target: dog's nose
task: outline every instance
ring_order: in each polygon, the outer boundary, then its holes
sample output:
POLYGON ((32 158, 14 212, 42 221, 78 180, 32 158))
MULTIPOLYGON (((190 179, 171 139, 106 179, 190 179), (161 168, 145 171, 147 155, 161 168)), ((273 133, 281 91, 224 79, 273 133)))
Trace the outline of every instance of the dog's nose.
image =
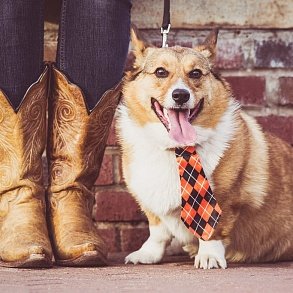
POLYGON ((180 105, 182 105, 189 100, 190 96, 190 95, 189 91, 188 91, 184 89, 175 89, 172 93, 172 97, 175 102, 180 105))

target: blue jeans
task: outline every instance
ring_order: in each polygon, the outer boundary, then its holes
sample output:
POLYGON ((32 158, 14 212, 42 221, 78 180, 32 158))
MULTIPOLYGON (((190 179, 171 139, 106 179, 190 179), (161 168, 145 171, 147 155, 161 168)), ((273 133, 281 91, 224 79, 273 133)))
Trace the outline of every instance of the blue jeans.
MULTIPOLYGON (((129 40, 131 0, 63 0, 59 32, 57 58, 57 67, 67 75, 70 81, 78 85, 84 92, 89 110, 93 108, 104 92, 115 84, 121 79, 128 50, 129 40)), ((43 27, 44 21, 43 10, 44 0, 9 0, 0 2, 0 87, 6 94, 14 108, 17 109, 28 87, 38 79, 43 67, 43 38, 44 32, 43 27)))

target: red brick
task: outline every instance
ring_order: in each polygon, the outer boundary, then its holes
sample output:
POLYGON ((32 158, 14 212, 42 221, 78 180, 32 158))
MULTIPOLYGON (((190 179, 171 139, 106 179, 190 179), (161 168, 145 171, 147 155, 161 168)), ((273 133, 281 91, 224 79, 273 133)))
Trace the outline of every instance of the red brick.
POLYGON ((293 106, 293 77, 280 77, 279 80, 279 89, 280 87, 279 96, 279 104, 282 105, 286 106, 288 105, 293 106))
POLYGON ((99 176, 96 181, 95 185, 108 185, 113 184, 114 180, 113 167, 113 159, 111 155, 106 155, 108 154, 104 155, 104 156, 100 171, 99 176))
POLYGON ((146 240, 148 239, 149 235, 149 229, 146 227, 140 228, 142 227, 132 227, 130 228, 124 228, 120 231, 121 245, 121 251, 126 252, 131 252, 139 249, 146 240))
POLYGON ((225 42, 221 47, 219 44, 217 51, 217 57, 215 66, 218 68, 225 69, 237 69, 244 68, 246 63, 245 60, 241 45, 240 43, 234 43, 225 41, 225 42))
POLYGON ((120 156, 119 165, 119 180, 120 178, 119 184, 125 184, 123 173, 122 164, 122 159, 120 156))
POLYGON ((293 44, 292 40, 283 40, 276 37, 268 40, 261 41, 255 40, 254 44, 255 48, 255 68, 293 68, 293 44))
POLYGON ((115 119, 114 119, 111 126, 107 142, 107 145, 112 146, 118 145, 117 144, 116 134, 115 127, 115 119))
POLYGON ((101 236, 105 243, 107 248, 108 248, 108 252, 117 252, 121 251, 120 242, 120 237, 118 229, 114 227, 109 227, 107 228, 98 228, 97 230, 99 235, 101 236))
POLYGON ((236 76, 228 76, 230 77, 225 77, 225 78, 230 84, 232 88, 235 98, 245 105, 264 105, 265 103, 265 78, 261 77, 251 76, 244 76, 240 77, 236 76))
MULTIPOLYGON (((189 41, 185 39, 183 39, 178 38, 178 39, 174 40, 176 39, 168 39, 168 46, 179 46, 186 47, 190 48, 193 47, 193 42, 191 40, 189 41)), ((161 47, 162 44, 161 41, 156 45, 159 47, 161 47)))
POLYGON ((146 219, 135 200, 133 198, 129 193, 122 191, 109 190, 107 191, 101 191, 97 193, 96 198, 96 212, 95 221, 107 221, 111 222, 122 221, 146 221, 146 219))
POLYGON ((271 116, 261 117, 257 117, 258 122, 261 124, 264 129, 268 131, 291 144, 293 144, 293 116, 286 117, 282 116, 270 115, 271 116))

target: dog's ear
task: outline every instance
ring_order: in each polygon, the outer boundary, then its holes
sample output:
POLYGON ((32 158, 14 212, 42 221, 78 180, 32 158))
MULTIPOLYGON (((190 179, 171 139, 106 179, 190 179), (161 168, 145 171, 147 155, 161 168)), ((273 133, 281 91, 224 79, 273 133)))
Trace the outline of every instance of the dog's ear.
POLYGON ((139 32, 137 28, 133 23, 131 26, 131 44, 133 52, 136 58, 141 57, 142 57, 143 54, 146 48, 147 47, 145 42, 139 34, 139 32))
POLYGON ((216 52, 216 48, 218 32, 218 29, 215 29, 211 31, 211 32, 207 37, 203 43, 195 48, 195 49, 199 51, 207 58, 212 62, 215 60, 216 52))

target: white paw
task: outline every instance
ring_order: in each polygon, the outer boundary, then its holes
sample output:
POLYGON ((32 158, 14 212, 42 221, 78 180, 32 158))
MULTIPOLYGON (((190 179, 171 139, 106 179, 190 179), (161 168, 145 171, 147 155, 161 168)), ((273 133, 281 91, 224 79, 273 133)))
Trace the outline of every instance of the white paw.
POLYGON ((125 263, 131 263, 136 264, 140 263, 145 264, 151 264, 160 262, 164 255, 166 246, 171 240, 172 235, 162 222, 161 224, 155 225, 149 225, 150 232, 150 236, 146 242, 142 246, 140 249, 128 255, 125 259, 125 263))
POLYGON ((197 255, 195 257, 194 265, 196 268, 209 269, 216 268, 220 268, 224 269, 227 268, 227 263, 225 257, 225 249, 222 243, 222 241, 218 240, 205 241, 201 240, 200 241, 199 250, 197 255))
POLYGON ((225 258, 216 257, 209 255, 198 255, 200 254, 196 255, 194 265, 197 268, 206 269, 219 268, 219 267, 224 269, 228 266, 227 265, 225 258))
POLYGON ((142 248, 128 255, 125 259, 125 264, 131 263, 136 264, 140 263, 143 264, 150 264, 157 263, 162 259, 162 255, 152 253, 152 252, 145 250, 142 248))

